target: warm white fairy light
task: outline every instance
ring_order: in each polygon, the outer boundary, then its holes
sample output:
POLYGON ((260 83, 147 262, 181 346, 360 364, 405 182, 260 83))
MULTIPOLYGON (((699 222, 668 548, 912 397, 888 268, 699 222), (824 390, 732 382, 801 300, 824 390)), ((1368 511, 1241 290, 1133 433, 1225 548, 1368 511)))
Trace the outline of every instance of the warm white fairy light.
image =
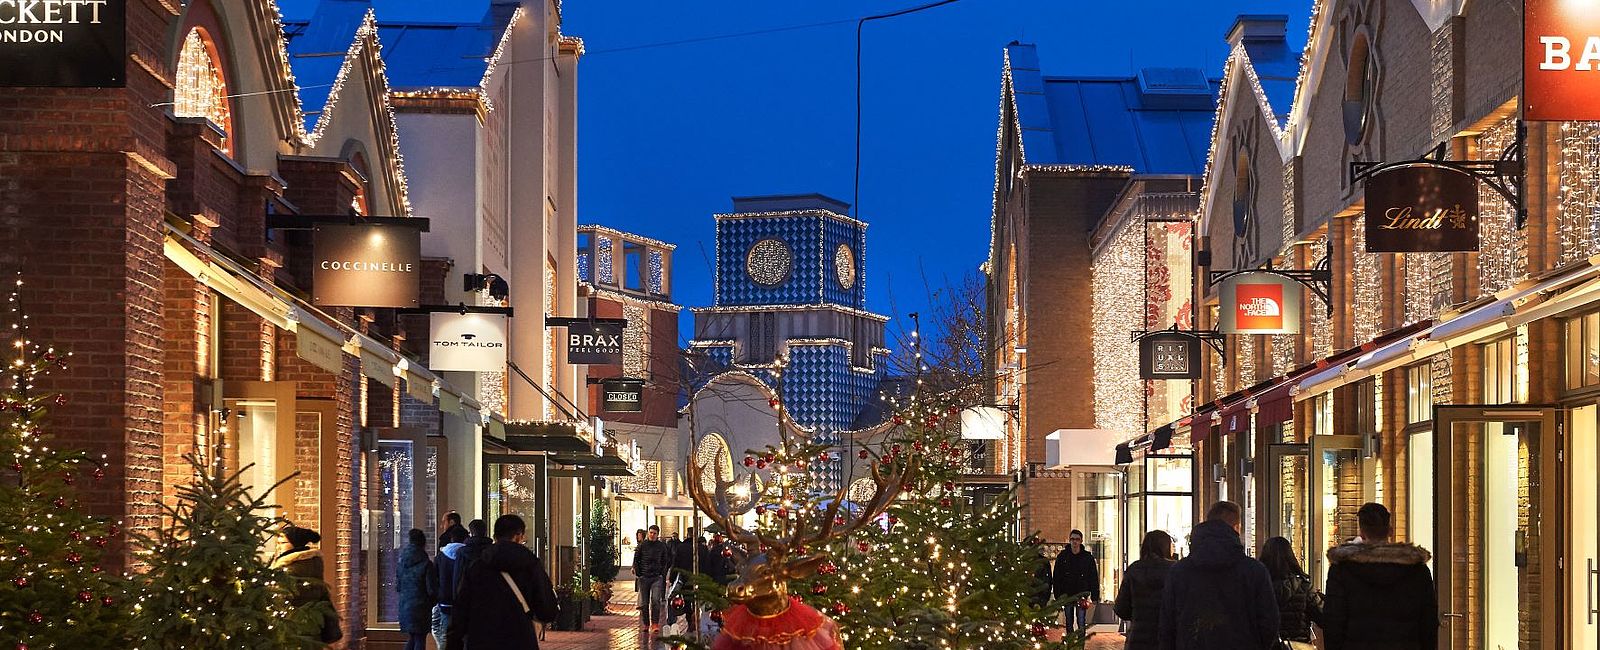
MULTIPOLYGON (((1313 301, 1306 307, 1309 317, 1310 345, 1308 362, 1331 355, 1333 350, 1333 340, 1332 323, 1325 307, 1313 301)), ((1328 236, 1324 233, 1316 238, 1306 252, 1308 256, 1305 261, 1307 268, 1313 267, 1329 255, 1328 236)))
POLYGON ((643 307, 632 303, 623 303, 623 316, 628 321, 623 331, 623 367, 624 375, 632 378, 649 379, 650 334, 650 312, 643 307))
POLYGON ((1558 164, 1559 196, 1559 209, 1556 228, 1559 246, 1559 263, 1564 264, 1584 259, 1600 251, 1600 204, 1600 122, 1561 122, 1560 127, 1560 158, 1558 164))
POLYGON ((1285 256, 1292 255, 1292 247, 1296 240, 1296 212, 1294 200, 1295 174, 1295 166, 1290 163, 1283 165, 1283 184, 1281 234, 1284 249, 1280 252, 1285 256))
POLYGON ((1432 403, 1436 405, 1445 405, 1453 402, 1453 382, 1452 361, 1450 353, 1443 353, 1432 356, 1429 361, 1430 366, 1432 403))
MULTIPOLYGON (((1480 295, 1486 295, 1511 286, 1527 276, 1527 252, 1528 242, 1526 232, 1516 228, 1513 210, 1507 201, 1485 183, 1479 183, 1480 222, 1480 250, 1478 260, 1480 295)), ((1485 130, 1478 138, 1477 157, 1481 159, 1495 159, 1516 140, 1516 120, 1513 114, 1485 130)))
POLYGON ((1256 383, 1260 379, 1257 375, 1257 361, 1256 356, 1257 336, 1248 334, 1235 335, 1236 352, 1231 356, 1238 374, 1236 389, 1243 389, 1256 383))
POLYGON ((1358 214, 1353 218, 1345 220, 1341 226, 1351 229, 1352 251, 1352 273, 1350 281, 1353 298, 1352 303, 1353 339, 1351 346, 1358 346, 1376 338, 1383 329, 1383 287, 1379 255, 1367 252, 1363 216, 1358 214))
POLYGON ((1434 295, 1435 285, 1433 275, 1434 267, 1431 253, 1406 253, 1400 259, 1404 272, 1404 323, 1408 324, 1418 322, 1433 316, 1434 295))
POLYGON ((1143 432, 1143 381, 1139 379, 1138 344, 1131 340, 1131 332, 1144 329, 1145 306, 1146 260, 1144 222, 1123 223, 1092 262, 1091 279, 1092 301, 1091 317, 1093 358, 1094 414, 1096 428, 1143 432))
MULTIPOLYGON (((1276 377, 1284 375, 1296 367, 1296 348, 1300 335, 1290 334, 1278 334, 1270 336, 1272 375, 1276 377)), ((1319 305, 1312 308, 1320 308, 1319 305)))
POLYGON ((793 266, 793 252, 782 240, 775 238, 767 238, 756 242, 750 249, 746 257, 746 270, 752 280, 760 285, 773 286, 781 283, 788 278, 793 266))

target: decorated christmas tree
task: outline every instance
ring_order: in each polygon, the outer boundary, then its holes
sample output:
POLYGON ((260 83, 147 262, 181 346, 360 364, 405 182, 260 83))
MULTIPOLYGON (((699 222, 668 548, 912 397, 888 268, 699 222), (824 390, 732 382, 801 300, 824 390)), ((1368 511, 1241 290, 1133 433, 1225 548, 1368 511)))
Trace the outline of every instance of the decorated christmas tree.
POLYGON ((77 487, 104 479, 102 464, 83 453, 58 449, 51 440, 46 427, 48 408, 66 406, 65 398, 36 390, 36 381, 55 368, 65 368, 68 355, 32 339, 14 287, 0 329, 5 367, 0 382, 0 539, 0 648, 16 650, 125 648, 125 579, 103 569, 102 560, 110 541, 121 533, 117 524, 86 514, 77 495, 77 487))
POLYGON ((270 509, 266 494, 252 495, 239 479, 245 469, 226 471, 219 462, 204 463, 191 456, 184 457, 194 468, 194 482, 177 487, 177 505, 165 505, 164 525, 148 535, 137 536, 136 543, 149 570, 138 578, 139 599, 134 608, 138 648, 204 650, 317 648, 322 621, 331 605, 320 601, 295 607, 291 597, 306 585, 283 569, 272 568, 271 538, 287 522, 262 513, 270 509))

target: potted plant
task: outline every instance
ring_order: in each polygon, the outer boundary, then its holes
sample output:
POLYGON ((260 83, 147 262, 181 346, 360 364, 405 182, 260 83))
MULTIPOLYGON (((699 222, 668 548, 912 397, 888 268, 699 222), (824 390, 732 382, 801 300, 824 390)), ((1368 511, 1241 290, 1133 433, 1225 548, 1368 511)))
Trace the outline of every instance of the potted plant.
POLYGON ((577 596, 580 592, 575 581, 567 581, 557 585, 556 590, 558 611, 554 626, 556 630, 565 631, 576 631, 582 629, 582 604, 585 599, 577 596))
POLYGON ((592 505, 589 529, 586 533, 588 576, 593 582, 588 593, 591 600, 591 609, 596 613, 604 613, 612 594, 611 584, 620 572, 617 544, 617 526, 605 501, 597 498, 592 505))

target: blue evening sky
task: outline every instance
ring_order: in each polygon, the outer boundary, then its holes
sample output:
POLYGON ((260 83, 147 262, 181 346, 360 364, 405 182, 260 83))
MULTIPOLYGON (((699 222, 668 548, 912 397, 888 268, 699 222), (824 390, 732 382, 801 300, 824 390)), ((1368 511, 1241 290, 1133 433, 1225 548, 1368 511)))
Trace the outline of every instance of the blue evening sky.
MULTIPOLYGON (((854 109, 854 18, 922 4, 917 0, 565 0, 563 32, 584 38, 588 53, 579 65, 579 223, 598 223, 676 243, 674 301, 687 306, 708 306, 712 299, 713 214, 730 211, 732 195, 818 192, 851 201, 854 109)), ((865 35, 860 217, 870 224, 865 259, 869 309, 898 317, 927 308, 928 292, 974 272, 987 256, 1002 49, 1011 40, 1036 43, 1045 75, 1128 75, 1135 67, 1192 66, 1220 78, 1227 50, 1223 35, 1239 13, 1287 13, 1291 47, 1303 48, 1311 0, 965 0, 924 12, 869 24, 865 35)), ((488 0, 375 0, 380 20, 472 20, 481 16, 488 0)), ((289 17, 306 16, 317 0, 279 0, 289 17)), ((683 336, 692 335, 685 310, 683 336)))

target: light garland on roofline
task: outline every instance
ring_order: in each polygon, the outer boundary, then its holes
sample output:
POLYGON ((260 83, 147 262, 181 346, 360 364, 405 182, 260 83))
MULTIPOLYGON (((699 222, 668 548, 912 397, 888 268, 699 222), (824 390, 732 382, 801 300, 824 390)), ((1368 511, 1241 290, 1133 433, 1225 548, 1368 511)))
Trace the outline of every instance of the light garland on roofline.
POLYGON ((577 226, 576 231, 580 233, 596 233, 605 234, 643 244, 671 251, 676 249, 677 245, 633 233, 621 231, 610 227, 596 224, 582 224, 577 226))
MULTIPOLYGON (((1201 177, 1201 182, 1209 186, 1214 163, 1222 141, 1221 137, 1227 104, 1228 93, 1235 67, 1243 69, 1257 102, 1257 108, 1267 123, 1281 154, 1288 134, 1274 114, 1270 103, 1247 51, 1242 43, 1235 46, 1225 64, 1224 74, 1215 107, 1206 161, 1201 177)), ((1210 214, 1211 193, 1203 190, 1202 214, 1210 214)), ((1284 238, 1285 243, 1293 239, 1291 235, 1284 238)), ((1291 223, 1287 216, 1284 223, 1291 223)), ((1290 165, 1284 165, 1286 170, 1290 165)))
POLYGON ((1314 0, 1308 25, 1306 44, 1302 51, 1296 80, 1294 98, 1290 106, 1289 120, 1285 132, 1293 132, 1297 124, 1297 117, 1300 113, 1299 108, 1305 98, 1306 85, 1311 69, 1311 60, 1314 54, 1316 39, 1319 34, 1318 27, 1324 8, 1325 0, 1314 0))
POLYGON ((488 89, 491 77, 496 70, 499 62, 502 58, 516 26, 525 13, 525 9, 519 5, 512 13, 501 36, 493 52, 486 63, 484 74, 481 78, 477 88, 477 92, 480 100, 484 105, 486 112, 491 112, 495 109, 488 89))
POLYGON ((757 219, 808 216, 819 216, 833 218, 851 225, 866 229, 868 223, 824 208, 808 209, 735 213, 719 213, 713 215, 715 220, 757 219))
POLYGON ((854 316, 875 320, 886 323, 890 317, 866 311, 831 303, 806 305, 771 305, 695 307, 690 308, 691 313, 698 314, 742 313, 765 312, 788 312, 826 310, 831 310, 854 316))
POLYGON ((269 0, 267 4, 271 11, 267 13, 273 23, 269 32, 279 59, 280 78, 286 83, 286 88, 293 89, 291 106, 294 134, 299 141, 305 142, 307 136, 304 125, 305 120, 300 95, 300 89, 293 73, 288 53, 284 27, 284 18, 276 0, 269 0))
POLYGON ((1026 164, 1021 167, 1022 174, 1034 173, 1135 173, 1133 166, 1121 165, 1088 164, 1026 164))

